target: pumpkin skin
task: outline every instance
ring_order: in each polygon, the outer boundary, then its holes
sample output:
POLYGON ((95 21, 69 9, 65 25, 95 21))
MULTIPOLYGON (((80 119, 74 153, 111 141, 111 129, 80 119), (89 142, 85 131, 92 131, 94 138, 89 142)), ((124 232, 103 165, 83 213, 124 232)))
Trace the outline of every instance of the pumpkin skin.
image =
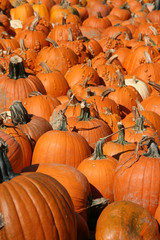
POLYGON ((48 121, 49 121, 50 117, 51 116, 53 111, 55 107, 59 105, 60 103, 57 98, 52 97, 48 95, 43 95, 38 93, 38 92, 34 92, 30 94, 29 97, 25 98, 22 102, 24 106, 27 110, 29 114, 31 114, 44 118, 48 121), (33 93, 33 97, 32 95, 33 93))
POLYGON ((52 130, 43 134, 38 140, 33 151, 32 164, 42 163, 46 162, 51 163, 59 163, 73 165, 71 166, 77 167, 82 160, 87 157, 91 155, 91 151, 89 146, 86 140, 79 134, 75 132, 56 130, 52 130))
POLYGON ((20 145, 13 136, 10 135, 2 131, 0 131, 0 138, 1 138, 8 144, 8 148, 9 152, 8 150, 7 156, 11 164, 12 168, 15 173, 19 173, 22 169, 23 167, 23 163, 22 158, 23 160, 23 155, 22 150, 20 145))
POLYGON ((96 228, 95 239, 98 240, 118 240, 116 239, 123 240, 123 239, 130 240, 132 239, 137 240, 143 239, 146 240, 158 240, 160 237, 157 223, 150 213, 144 208, 137 204, 127 201, 120 201, 109 204, 104 210, 103 210, 97 222, 96 228))
POLYGON ((14 101, 10 107, 11 115, 11 120, 9 120, 23 132, 26 134, 31 142, 32 146, 33 149, 35 145, 35 144, 40 136, 44 133, 50 130, 52 130, 52 128, 48 121, 45 119, 44 118, 33 115, 29 115, 27 111, 22 104, 22 102, 20 101, 14 101))
POLYGON ((117 201, 122 200, 131 201, 135 203, 139 204, 150 211, 150 213, 154 216, 157 206, 158 208, 159 200, 160 179, 159 172, 160 162, 160 158, 154 158, 141 155, 145 151, 138 151, 138 156, 136 162, 136 156, 134 151, 130 151, 132 152, 125 153, 121 155, 118 163, 116 172, 114 180, 114 200, 117 201), (128 166, 133 165, 130 167, 128 166))
POLYGON ((12 8, 10 11, 11 18, 12 20, 19 19, 23 22, 25 20, 29 17, 34 15, 34 11, 32 7, 29 3, 24 3, 26 4, 21 5, 16 8, 12 8))
POLYGON ((44 69, 44 72, 41 72, 37 74, 37 77, 40 79, 44 86, 46 90, 47 94, 53 97, 56 97, 61 96, 67 94, 67 92, 69 89, 69 88, 68 84, 62 73, 56 69, 55 69, 52 71, 50 70, 46 64, 42 63, 40 64, 43 65, 44 69))
POLYGON ((9 108, 13 101, 17 99, 21 101, 27 97, 32 91, 38 91, 45 95, 46 91, 43 85, 39 79, 36 76, 32 75, 27 75, 24 69, 24 66, 21 58, 17 55, 14 56, 10 58, 9 68, 9 75, 4 75, 0 77, 1 96, 3 100, 0 103, 0 107, 1 111, 3 111, 9 108))
POLYGON ((68 239, 76 240, 76 223, 74 211, 73 204, 69 195, 63 186, 59 182, 47 175, 40 173, 27 173, 15 177, 11 180, 0 185, 0 195, 1 193, 0 210, 4 219, 5 225, 0 232, 0 238, 6 240, 12 240, 17 238, 17 232, 19 240, 30 239, 49 240, 54 239, 54 240, 63 239, 70 240, 68 239), (13 213, 8 215, 8 212, 13 213), (71 227, 73 229, 71 232, 71 227))
POLYGON ((68 165, 69 164, 49 163, 42 163, 40 164, 35 164, 23 169, 22 172, 38 172, 46 174, 52 177, 62 184, 65 188, 69 194, 72 200, 75 210, 75 211, 85 218, 86 218, 86 208, 88 203, 88 199, 91 193, 90 186, 90 185, 86 177, 82 173, 72 166, 68 165))
POLYGON ((36 58, 35 65, 35 69, 37 73, 42 71, 42 67, 40 65, 41 62, 45 62, 49 67, 52 72, 54 69, 58 69, 63 75, 67 72, 69 68, 78 63, 78 56, 70 49, 66 47, 57 46, 51 45, 53 46, 45 47, 42 49, 41 49, 36 58))
POLYGON ((78 166, 78 170, 82 172, 87 178, 91 186, 92 198, 97 199, 95 198, 103 197, 109 200, 109 202, 113 202, 114 198, 113 189, 114 176, 117 163, 116 159, 112 157, 103 155, 103 152, 101 148, 100 150, 98 144, 102 145, 101 144, 101 140, 99 140, 96 145, 95 150, 93 156, 83 160, 78 166))

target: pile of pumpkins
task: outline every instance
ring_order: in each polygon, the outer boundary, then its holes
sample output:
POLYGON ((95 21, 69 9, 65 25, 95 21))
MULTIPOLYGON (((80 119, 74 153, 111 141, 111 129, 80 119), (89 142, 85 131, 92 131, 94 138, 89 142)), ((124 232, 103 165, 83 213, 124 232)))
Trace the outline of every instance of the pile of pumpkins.
POLYGON ((0 157, 0 240, 141 240, 160 240, 160 104, 160 2, 156 0, 61 0, 0 0, 0 157))

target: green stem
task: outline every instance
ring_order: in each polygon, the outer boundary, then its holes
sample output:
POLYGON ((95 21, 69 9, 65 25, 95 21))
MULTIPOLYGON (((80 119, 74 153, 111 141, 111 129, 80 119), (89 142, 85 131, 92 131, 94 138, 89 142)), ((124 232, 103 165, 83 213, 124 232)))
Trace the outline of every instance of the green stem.
POLYGON ((135 132, 137 133, 145 131, 144 122, 145 119, 143 115, 142 115, 136 119, 136 123, 134 127, 133 126, 133 130, 137 131, 135 132))
POLYGON ((113 141, 115 143, 120 143, 118 144, 124 145, 129 144, 129 142, 125 140, 125 129, 123 124, 121 123, 123 122, 118 122, 117 124, 119 131, 118 137, 117 140, 113 141))
POLYGON ((86 104, 86 100, 82 100, 81 105, 81 113, 79 117, 79 121, 89 121, 90 119, 94 119, 93 118, 90 113, 90 109, 87 103, 86 104))
POLYGON ((106 157, 103 153, 103 145, 105 141, 105 139, 102 139, 98 140, 98 142, 96 144, 92 159, 94 160, 101 159, 105 159, 106 157))

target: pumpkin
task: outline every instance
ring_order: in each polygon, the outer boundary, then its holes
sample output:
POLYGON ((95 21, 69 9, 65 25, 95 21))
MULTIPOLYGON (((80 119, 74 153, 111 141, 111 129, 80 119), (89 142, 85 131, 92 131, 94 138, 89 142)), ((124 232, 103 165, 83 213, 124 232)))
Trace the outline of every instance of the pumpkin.
POLYGON ((23 106, 21 101, 14 101, 10 107, 11 116, 11 120, 14 125, 15 126, 19 127, 21 131, 23 131, 28 137, 32 144, 32 148, 34 148, 35 144, 40 136, 44 133, 52 129, 51 125, 49 123, 46 119, 36 116, 32 115, 29 115, 27 111, 24 106, 23 106))
POLYGON ((132 239, 139 240, 139 239, 150 240, 154 239, 157 240, 160 238, 159 233, 158 226, 156 221, 149 212, 148 210, 140 206, 139 204, 133 203, 129 201, 117 201, 113 203, 112 203, 105 208, 102 212, 97 222, 95 235, 95 239, 97 240, 101 239, 106 240, 115 240, 120 239, 120 240, 124 239, 128 240, 132 239))
POLYGON ((26 20, 29 17, 34 15, 34 11, 32 7, 29 3, 25 3, 21 5, 20 5, 15 8, 12 8, 10 11, 11 19, 14 20, 18 19, 22 21, 26 20))
MULTIPOLYGON (((80 135, 84 137, 89 144, 92 150, 93 151, 97 142, 99 138, 102 138, 112 133, 112 131, 107 123, 106 124, 103 120, 92 117, 90 113, 90 109, 88 103, 87 105, 86 100, 82 100, 81 105, 81 111, 80 116, 79 116, 75 119, 73 119, 73 122, 68 119, 68 123, 71 128, 73 128, 73 131, 75 131, 79 133, 80 135)), ((109 139, 108 140, 109 142, 109 139)))
POLYGON ((78 57, 78 63, 86 63, 91 57, 91 55, 89 51, 86 47, 84 43, 80 40, 79 41, 77 37, 76 40, 74 40, 72 28, 68 28, 68 38, 66 42, 65 40, 59 41, 59 46, 64 46, 68 47, 73 50, 78 57))
POLYGON ((116 70, 116 74, 117 74, 119 81, 119 85, 118 83, 117 87, 114 86, 115 91, 113 91, 110 93, 109 93, 108 97, 113 100, 118 104, 119 104, 122 118, 123 118, 132 110, 132 106, 136 106, 136 99, 139 99, 140 103, 142 101, 142 97, 141 96, 135 88, 131 86, 126 86, 125 84, 125 80, 123 74, 119 71, 121 70, 116 70), (130 99, 130 101, 127 100, 130 99))
POLYGON ((46 92, 44 87, 40 80, 35 76, 33 75, 29 75, 25 72, 24 65, 22 59, 22 58, 17 55, 16 55, 10 58, 9 69, 9 73, 10 74, 1 76, 0 79, 1 96, 3 100, 0 103, 0 107, 1 111, 5 111, 4 110, 9 108, 9 107, 13 101, 18 99, 22 101, 24 99, 33 91, 39 91, 43 94, 47 93, 46 92))
POLYGON ((72 166, 67 164, 53 163, 42 163, 40 164, 33 164, 30 166, 23 169, 22 172, 38 172, 46 174, 52 177, 62 184, 68 192, 71 198, 76 212, 78 213, 86 220, 87 216, 86 215, 86 210, 89 205, 89 199, 91 198, 91 194, 90 185, 86 177, 78 170, 72 166))
POLYGON ((150 211, 150 212, 154 217, 154 215, 159 203, 159 192, 160 180, 159 173, 160 155, 160 151, 157 144, 154 141, 153 137, 143 136, 138 145, 147 144, 147 151, 132 151, 121 155, 118 163, 114 180, 114 201, 124 200, 131 201, 135 203, 139 204, 150 211))
POLYGON ((40 79, 44 86, 46 90, 47 94, 53 97, 56 97, 61 96, 67 94, 67 92, 69 89, 68 83, 67 82, 65 78, 61 72, 56 69, 55 68, 52 72, 50 69, 47 64, 46 64, 42 62, 42 63, 39 64, 43 67, 44 71, 39 73, 37 73, 37 77, 40 79))
POLYGON ((72 67, 66 72, 65 77, 68 83, 71 88, 76 84, 80 84, 88 77, 89 79, 88 84, 96 85, 100 83, 100 79, 97 73, 92 67, 87 64, 81 63, 83 64, 76 64, 76 65, 72 67))
POLYGON ((58 69, 64 75, 68 70, 70 68, 76 64, 78 63, 78 57, 70 48, 58 46, 53 40, 49 39, 48 38, 49 43, 50 41, 52 45, 48 47, 44 47, 38 54, 36 58, 35 65, 36 69, 35 69, 37 73, 41 71, 42 71, 43 68, 40 65, 41 62, 45 62, 49 67, 51 70, 58 69))
POLYGON ((91 16, 84 20, 82 25, 84 26, 97 28, 98 29, 103 32, 103 30, 104 30, 110 26, 112 25, 110 21, 107 17, 102 17, 101 13, 99 12, 97 12, 97 16, 91 16))
POLYGON ((94 152, 92 156, 86 159, 85 159, 79 164, 78 169, 80 171, 86 176, 91 186, 92 197, 95 198, 104 197, 109 200, 110 204, 114 200, 113 187, 114 177, 116 166, 117 166, 117 162, 115 158, 109 156, 105 156, 103 153, 103 145, 105 141, 105 139, 101 139, 97 141, 94 152))
POLYGON ((10 135, 2 131, 0 131, 0 138, 2 143, 2 138, 5 141, 8 146, 8 149, 7 156, 9 160, 11 165, 14 172, 17 173, 21 172, 21 171, 23 167, 23 163, 22 158, 23 160, 23 155, 22 150, 20 145, 13 136, 10 135))
POLYGON ((28 97, 25 98, 22 102, 24 106, 30 115, 31 114, 44 118, 48 121, 49 121, 50 116, 51 116, 53 111, 55 107, 59 105, 60 103, 57 98, 53 97, 52 97, 49 95, 43 95, 39 92, 38 92, 34 91, 36 92, 31 92, 28 97))
POLYGON ((49 131, 43 134, 38 140, 33 151, 32 164, 42 163, 46 162, 51 163, 59 163, 73 165, 71 166, 77 167, 82 160, 87 157, 90 156, 91 152, 89 145, 85 139, 85 138, 80 135, 79 133, 68 131, 66 125, 66 118, 63 113, 56 119, 56 123, 54 124, 54 130, 49 131))
POLYGON ((59 182, 47 175, 40 173, 35 173, 15 174, 12 169, 8 159, 6 155, 7 149, 6 143, 4 141, 1 145, 0 155, 1 157, 1 179, 0 189, 1 199, 0 206, 2 225, 1 224, 0 238, 9 240, 17 238, 17 232, 19 240, 23 240, 27 238, 32 239, 36 238, 41 239, 64 239, 64 233, 66 239, 75 240, 77 233, 76 220, 72 201, 67 191, 59 182), (9 211, 11 214, 7 215, 9 211), (71 227, 73 228, 71 232, 71 227))
POLYGON ((37 4, 33 4, 32 6, 34 11, 39 13, 40 17, 45 17, 49 22, 49 19, 50 15, 46 5, 42 3, 41 2, 40 0, 37 4))
POLYGON ((23 30, 18 32, 15 37, 16 40, 20 41, 21 38, 24 39, 25 46, 28 48, 36 50, 38 52, 44 47, 49 45, 48 41, 46 41, 46 37, 45 33, 41 30, 37 30, 35 29, 37 24, 38 24, 39 20, 39 16, 36 16, 31 25, 31 26, 26 29, 23 30))
POLYGON ((123 122, 118 122, 117 124, 119 132, 118 134, 118 138, 116 140, 105 142, 103 146, 103 153, 106 155, 111 156, 119 160, 120 155, 124 153, 125 152, 132 151, 136 149, 136 145, 135 143, 131 143, 125 140, 125 129, 123 124, 121 123, 123 122))

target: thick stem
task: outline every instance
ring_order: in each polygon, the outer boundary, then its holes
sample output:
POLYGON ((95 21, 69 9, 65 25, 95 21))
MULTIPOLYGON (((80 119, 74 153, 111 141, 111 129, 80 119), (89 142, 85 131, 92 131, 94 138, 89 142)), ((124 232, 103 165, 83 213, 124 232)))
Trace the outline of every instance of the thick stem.
POLYGON ((58 48, 58 44, 52 39, 48 38, 46 38, 46 42, 47 41, 53 45, 51 46, 55 46, 53 47, 58 48))
POLYGON ((86 101, 87 100, 82 100, 81 105, 81 112, 79 117, 79 121, 88 121, 93 118, 90 113, 90 109, 86 101))
POLYGON ((43 94, 37 91, 34 91, 30 93, 29 96, 30 97, 41 95, 43 95, 43 94))
POLYGON ((116 33, 110 38, 115 39, 116 39, 123 33, 120 31, 116 33))
POLYGON ((77 40, 81 40, 85 42, 89 42, 91 40, 89 39, 85 36, 79 36, 78 35, 77 40))
POLYGON ((29 30, 34 31, 35 31, 35 29, 38 23, 39 23, 40 17, 41 16, 37 15, 31 24, 29 28, 29 30))
POLYGON ((43 62, 42 61, 39 65, 43 68, 45 73, 51 73, 52 72, 47 64, 43 62))
POLYGON ((138 110, 135 106, 132 106, 133 122, 134 120, 136 123, 137 118, 141 117, 140 116, 140 114, 138 110))
POLYGON ((68 41, 72 41, 73 43, 74 40, 73 35, 72 28, 68 28, 68 41))
POLYGON ((57 130, 64 131, 68 131, 67 126, 67 119, 64 113, 62 112, 64 111, 61 111, 59 117, 58 121, 60 122, 59 126, 57 130))
POLYGON ((155 36, 158 36, 159 34, 156 28, 152 26, 149 26, 150 30, 152 31, 155 36))
POLYGON ((160 85, 159 84, 154 82, 150 80, 148 82, 149 86, 150 85, 156 90, 160 93, 160 85))
POLYGON ((22 37, 19 42, 20 44, 20 48, 22 51, 26 51, 27 49, 25 45, 24 40, 22 37))
POLYGON ((16 79, 14 80, 21 78, 27 78, 27 72, 26 74, 22 58, 17 55, 14 56, 10 58, 9 68, 9 72, 8 76, 12 79, 16 79))
POLYGON ((146 63, 149 63, 147 64, 152 63, 153 63, 150 55, 147 51, 144 51, 144 54, 146 59, 146 63))
POLYGON ((159 0, 155 0, 155 6, 153 10, 158 10, 156 11, 160 10, 160 1, 159 0))
POLYGON ((116 54, 112 56, 107 60, 106 65, 108 65, 112 64, 113 61, 118 58, 118 55, 116 54))
POLYGON ((142 115, 136 119, 136 123, 134 127, 133 126, 133 130, 137 131, 135 132, 137 133, 145 131, 144 122, 145 119, 143 115, 142 115))
POLYGON ((127 85, 125 85, 125 80, 123 75, 120 70, 116 70, 116 74, 117 74, 119 81, 118 87, 119 85, 119 87, 123 87, 127 85))
POLYGON ((106 157, 103 153, 103 145, 105 141, 105 139, 102 139, 98 140, 98 142, 96 144, 92 159, 94 160, 101 159, 105 159, 106 157))
POLYGON ((67 96, 69 100, 69 105, 76 105, 80 103, 80 102, 75 96, 73 93, 73 92, 70 88, 67 93, 67 96))
POLYGON ((10 112, 11 110, 11 115, 12 123, 15 125, 21 124, 25 124, 29 122, 30 120, 29 114, 28 113, 24 106, 23 106, 21 101, 16 101, 18 100, 14 101, 13 101, 12 105, 9 108, 10 112))
POLYGON ((114 49, 110 49, 106 51, 105 54, 105 59, 108 60, 116 50, 114 49))
POLYGON ((115 89, 111 88, 109 88, 106 90, 101 94, 102 100, 107 96, 108 96, 109 93, 114 92, 115 92, 115 89))
POLYGON ((126 141, 125 138, 125 129, 123 124, 121 123, 123 122, 118 122, 117 124, 119 131, 118 137, 117 140, 113 141, 114 143, 118 143, 122 145, 125 145, 130 143, 126 141))
POLYGON ((157 143, 155 143, 154 139, 151 137, 147 137, 149 136, 146 135, 142 136, 142 139, 140 143, 141 143, 142 147, 143 145, 147 145, 147 152, 142 154, 145 155, 143 156, 154 158, 160 158, 160 151, 158 146, 157 143), (145 142, 145 144, 142 144, 143 143, 145 142))
POLYGON ((6 181, 8 181, 18 175, 20 174, 15 174, 12 169, 12 167, 8 159, 7 154, 8 150, 8 146, 6 142, 1 138, 0 139, 0 182, 2 183, 6 181))

